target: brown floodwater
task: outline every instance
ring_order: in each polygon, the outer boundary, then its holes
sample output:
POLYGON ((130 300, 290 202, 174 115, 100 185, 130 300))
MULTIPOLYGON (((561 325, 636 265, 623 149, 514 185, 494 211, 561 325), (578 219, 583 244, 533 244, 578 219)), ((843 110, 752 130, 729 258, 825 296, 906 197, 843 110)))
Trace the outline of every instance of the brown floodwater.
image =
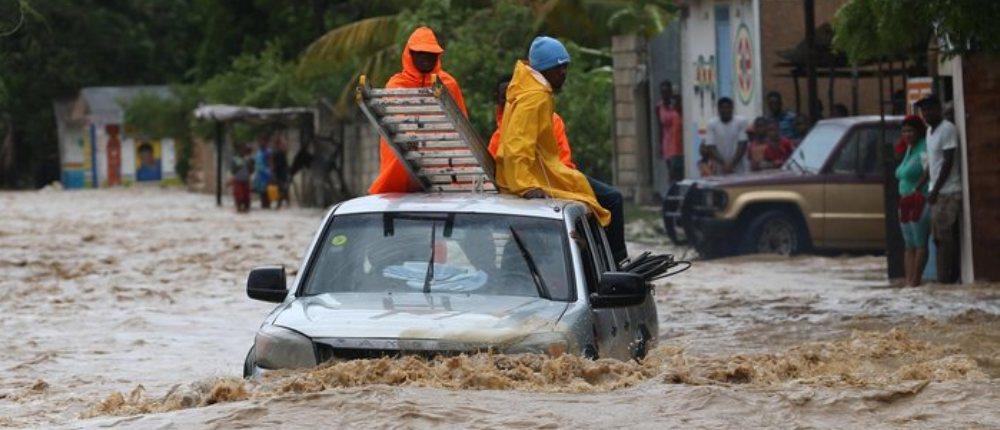
MULTIPOLYGON (((891 287, 884 278, 884 258, 870 256, 802 257, 750 256, 696 263, 693 269, 656 287, 660 324, 659 346, 641 363, 559 356, 481 354, 429 359, 408 357, 326 363, 313 369, 275 372, 256 382, 238 378, 254 332, 272 305, 247 300, 241 283, 251 266, 267 263, 285 264, 293 274, 323 213, 314 210, 258 211, 242 217, 214 207, 211 197, 158 188, 69 192, 0 193, 0 303, 5 347, 0 353, 0 426, 31 427, 231 428, 236 427, 307 428, 321 422, 327 426, 405 427, 792 427, 1000 427, 1000 285, 891 287)), ((650 249, 680 252, 662 243, 630 243, 633 252, 650 249)), ((629 228, 636 237, 650 238, 641 225, 629 228)))

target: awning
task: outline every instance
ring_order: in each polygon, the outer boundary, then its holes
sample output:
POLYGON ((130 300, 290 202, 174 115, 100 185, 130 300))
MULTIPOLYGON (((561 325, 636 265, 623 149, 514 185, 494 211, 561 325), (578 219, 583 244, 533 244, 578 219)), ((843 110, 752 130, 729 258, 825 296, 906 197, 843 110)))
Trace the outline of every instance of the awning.
POLYGON ((273 108, 258 108, 247 106, 221 105, 203 105, 194 110, 195 117, 199 119, 212 120, 222 122, 230 122, 237 121, 253 123, 260 123, 287 120, 293 120, 304 115, 315 115, 315 109, 303 107, 273 108))

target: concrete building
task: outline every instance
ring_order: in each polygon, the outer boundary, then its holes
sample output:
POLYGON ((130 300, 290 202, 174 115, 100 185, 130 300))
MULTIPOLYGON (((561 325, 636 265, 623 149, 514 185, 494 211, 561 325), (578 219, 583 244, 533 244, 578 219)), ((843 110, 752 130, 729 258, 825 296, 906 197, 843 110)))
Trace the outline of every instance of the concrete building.
POLYGON ((175 172, 175 147, 173 138, 147 139, 132 133, 124 123, 124 106, 139 94, 150 93, 162 97, 170 97, 169 88, 164 86, 137 86, 133 87, 93 87, 83 88, 75 99, 53 102, 58 133, 62 183, 65 188, 91 188, 146 183, 179 182, 175 172))
MULTIPOLYGON (((628 196, 639 203, 655 201, 669 187, 663 160, 658 156, 659 128, 655 113, 659 84, 666 78, 672 82, 676 94, 681 95, 687 177, 696 177, 697 150, 704 138, 706 125, 716 114, 716 101, 723 96, 734 99, 736 114, 751 119, 764 113, 766 94, 773 90, 782 95, 785 108, 808 114, 804 62, 805 48, 804 12, 801 0, 681 0, 679 16, 662 34, 648 41, 636 36, 619 36, 612 41, 615 78, 614 182, 628 196)), ((879 110, 878 83, 874 64, 850 67, 843 56, 830 51, 832 35, 830 23, 836 11, 847 0, 816 0, 815 16, 818 93, 825 117, 833 104, 844 104, 851 114, 877 114, 879 110)), ((897 63, 895 69, 883 71, 885 76, 896 76, 885 80, 883 96, 886 101, 905 86, 904 65, 897 63)))

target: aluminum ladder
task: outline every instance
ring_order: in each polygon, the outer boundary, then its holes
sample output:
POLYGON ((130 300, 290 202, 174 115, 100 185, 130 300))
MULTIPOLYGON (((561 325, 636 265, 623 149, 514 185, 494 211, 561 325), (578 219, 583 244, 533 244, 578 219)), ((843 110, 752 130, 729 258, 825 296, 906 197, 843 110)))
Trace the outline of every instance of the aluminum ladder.
POLYGON ((363 74, 359 79, 355 96, 358 106, 378 133, 389 145, 414 182, 421 184, 425 192, 496 192, 494 160, 488 151, 487 147, 436 75, 432 76, 431 87, 398 89, 372 89, 363 74))

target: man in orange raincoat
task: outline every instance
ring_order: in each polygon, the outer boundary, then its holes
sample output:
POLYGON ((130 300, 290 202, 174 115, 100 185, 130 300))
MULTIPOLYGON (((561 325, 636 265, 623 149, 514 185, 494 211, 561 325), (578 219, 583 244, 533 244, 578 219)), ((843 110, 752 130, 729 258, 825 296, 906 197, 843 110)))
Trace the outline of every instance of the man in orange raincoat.
MULTIPOLYGON (((627 257, 627 250, 624 237, 624 200, 621 192, 609 185, 584 174, 599 204, 611 212, 610 224, 605 227, 615 261, 621 261, 627 257)), ((572 152, 567 135, 564 121, 560 115, 552 112, 552 131, 556 142, 559 161, 569 169, 578 170, 572 158, 572 152)), ((488 148, 489 152, 495 158, 500 147, 501 135, 500 130, 503 119, 504 108, 506 103, 506 90, 513 76, 504 76, 497 84, 495 98, 497 106, 496 113, 497 128, 491 137, 488 148)))
MULTIPOLYGON (((464 99, 458 83, 451 75, 442 70, 441 59, 444 50, 438 43, 433 31, 427 27, 419 27, 410 36, 402 53, 402 71, 392 76, 384 88, 413 88, 428 87, 433 84, 432 75, 436 75, 447 89, 463 114, 467 115, 464 99)), ((422 190, 420 185, 412 180, 384 138, 380 143, 380 170, 379 175, 369 188, 369 194, 417 192, 422 190)))

